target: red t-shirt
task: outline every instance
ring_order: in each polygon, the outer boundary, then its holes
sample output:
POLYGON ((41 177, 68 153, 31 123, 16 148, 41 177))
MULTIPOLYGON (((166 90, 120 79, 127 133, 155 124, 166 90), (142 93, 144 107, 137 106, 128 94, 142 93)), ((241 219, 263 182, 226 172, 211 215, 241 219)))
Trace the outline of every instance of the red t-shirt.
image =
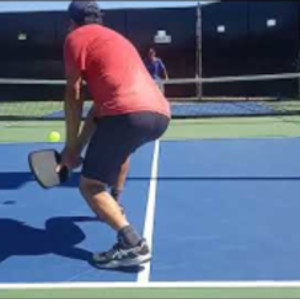
POLYGON ((64 48, 66 73, 70 72, 74 68, 80 71, 86 81, 94 102, 96 110, 96 115, 100 117, 124 114, 145 111, 160 113, 170 117, 170 111, 169 104, 150 75, 145 67, 143 62, 134 46, 125 38, 116 32, 100 25, 91 24, 83 26, 76 29, 67 36, 64 48))

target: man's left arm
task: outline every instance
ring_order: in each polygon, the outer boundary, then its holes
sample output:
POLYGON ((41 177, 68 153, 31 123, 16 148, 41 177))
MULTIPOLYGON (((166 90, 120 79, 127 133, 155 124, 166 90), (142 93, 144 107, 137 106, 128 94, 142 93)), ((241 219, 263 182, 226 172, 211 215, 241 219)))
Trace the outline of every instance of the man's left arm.
POLYGON ((168 73, 165 65, 161 59, 159 59, 159 64, 160 70, 163 76, 163 79, 167 80, 169 76, 168 77, 168 73))

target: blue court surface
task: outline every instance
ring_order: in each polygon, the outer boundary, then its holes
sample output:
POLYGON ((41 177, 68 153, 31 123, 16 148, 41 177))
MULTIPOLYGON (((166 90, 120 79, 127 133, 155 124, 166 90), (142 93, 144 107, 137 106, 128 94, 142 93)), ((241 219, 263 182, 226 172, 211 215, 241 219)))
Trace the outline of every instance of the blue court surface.
MULTIPOLYGON (((153 222, 153 255, 149 280, 154 282, 227 281, 281 281, 300 280, 300 266, 298 262, 300 249, 299 185, 300 175, 300 138, 254 139, 160 142, 158 172, 153 178, 154 184, 150 184, 153 161, 154 144, 149 144, 138 151, 132 158, 131 169, 122 200, 128 217, 142 234, 145 222, 153 222), (147 204, 150 185, 155 187, 155 207, 153 219, 146 218, 146 208, 154 208, 147 204)), ((116 238, 110 229, 97 221, 81 197, 77 188, 78 172, 66 185, 47 191, 40 188, 32 178, 27 163, 27 155, 30 151, 54 146, 49 144, 4 144, 0 146, 0 234, 1 238, 0 257, 0 283, 81 282, 136 282, 139 274, 131 268, 127 271, 108 271, 94 268, 88 262, 92 252, 106 250, 113 244, 116 238)), ((56 148, 62 149, 59 143, 56 148)))
MULTIPOLYGON (((230 116, 234 115, 238 116, 253 115, 270 115, 278 113, 275 109, 266 103, 261 102, 261 103, 253 101, 226 101, 224 102, 213 102, 193 103, 179 103, 171 105, 171 112, 173 117, 182 117, 205 116, 216 116, 220 115, 225 116, 230 116)), ((52 112, 45 115, 44 118, 48 120, 55 119, 64 119, 65 115, 63 110, 58 110, 53 112, 52 112)), ((83 117, 86 117, 90 108, 90 105, 85 105, 83 112, 83 117)))

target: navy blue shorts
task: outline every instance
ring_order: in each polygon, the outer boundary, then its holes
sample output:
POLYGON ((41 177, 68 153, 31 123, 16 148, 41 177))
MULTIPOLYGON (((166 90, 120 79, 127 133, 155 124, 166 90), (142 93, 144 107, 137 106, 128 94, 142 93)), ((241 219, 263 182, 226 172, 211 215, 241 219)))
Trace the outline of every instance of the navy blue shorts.
POLYGON ((147 143, 158 139, 167 129, 169 122, 169 118, 161 114, 149 112, 139 112, 124 115, 112 116, 96 119, 97 127, 89 145, 87 150, 83 165, 82 175, 89 179, 94 179, 102 182, 110 186, 115 185, 122 165, 130 155, 139 147, 147 143))

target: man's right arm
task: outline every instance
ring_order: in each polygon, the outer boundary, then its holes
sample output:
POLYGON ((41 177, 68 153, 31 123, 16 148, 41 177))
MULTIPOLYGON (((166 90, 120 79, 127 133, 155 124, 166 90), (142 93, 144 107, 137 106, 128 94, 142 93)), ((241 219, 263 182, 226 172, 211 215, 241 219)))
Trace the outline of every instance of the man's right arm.
POLYGON ((77 147, 78 145, 78 150, 81 152, 88 143, 90 140, 96 128, 96 125, 94 119, 95 115, 94 110, 94 106, 92 106, 90 110, 82 127, 80 134, 78 138, 78 142, 77 147))

